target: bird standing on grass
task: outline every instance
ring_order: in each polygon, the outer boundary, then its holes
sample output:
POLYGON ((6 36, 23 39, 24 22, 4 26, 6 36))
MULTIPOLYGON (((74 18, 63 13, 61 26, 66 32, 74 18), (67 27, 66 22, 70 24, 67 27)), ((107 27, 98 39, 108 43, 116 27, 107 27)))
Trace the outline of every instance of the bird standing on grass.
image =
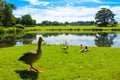
POLYGON ((42 52, 41 48, 41 44, 43 40, 43 38, 41 37, 39 37, 38 44, 38 49, 36 50, 31 51, 26 53, 18 59, 18 61, 22 61, 27 64, 30 65, 30 71, 35 70, 33 71, 39 72, 43 72, 36 69, 33 67, 33 63, 34 63, 38 60, 40 59, 42 52))

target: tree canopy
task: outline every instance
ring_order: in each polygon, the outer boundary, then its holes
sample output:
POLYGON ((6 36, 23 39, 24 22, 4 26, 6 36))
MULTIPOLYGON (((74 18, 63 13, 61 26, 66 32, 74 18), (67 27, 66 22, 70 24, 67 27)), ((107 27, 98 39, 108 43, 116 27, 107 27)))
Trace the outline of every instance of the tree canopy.
POLYGON ((36 23, 36 21, 32 19, 31 15, 30 14, 27 14, 23 15, 21 19, 23 21, 21 21, 23 25, 29 26, 30 25, 35 25, 36 23))
POLYGON ((5 27, 9 27, 13 25, 14 25, 16 20, 15 21, 15 16, 13 14, 13 9, 16 9, 16 6, 13 4, 9 4, 5 1, 0 1, 0 25, 1 25, 5 27))
POLYGON ((102 8, 96 13, 95 18, 96 22, 98 26, 107 26, 109 24, 114 25, 116 22, 114 18, 115 14, 109 9, 105 8, 102 8))

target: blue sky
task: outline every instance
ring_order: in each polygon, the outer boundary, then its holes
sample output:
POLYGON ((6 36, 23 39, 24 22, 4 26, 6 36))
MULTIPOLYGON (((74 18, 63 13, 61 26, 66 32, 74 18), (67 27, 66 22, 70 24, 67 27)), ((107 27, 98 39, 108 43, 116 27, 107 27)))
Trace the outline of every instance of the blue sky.
POLYGON ((107 8, 111 10, 116 15, 115 17, 116 21, 120 22, 120 1, 118 0, 5 0, 9 3, 13 3, 12 4, 16 5, 17 9, 15 10, 14 10, 13 14, 17 17, 21 17, 22 15, 29 14, 31 15, 33 19, 35 19, 39 24, 42 21, 46 20, 51 21, 56 21, 63 22, 68 21, 66 22, 79 21, 89 21, 94 20, 95 15, 100 8, 107 8))

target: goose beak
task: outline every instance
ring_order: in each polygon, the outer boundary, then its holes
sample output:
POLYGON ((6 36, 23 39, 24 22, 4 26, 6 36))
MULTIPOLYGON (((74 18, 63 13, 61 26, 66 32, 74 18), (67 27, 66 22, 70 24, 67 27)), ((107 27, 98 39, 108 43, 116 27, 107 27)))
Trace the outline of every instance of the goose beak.
POLYGON ((44 39, 41 40, 44 41, 44 39))
POLYGON ((39 40, 43 41, 45 40, 41 37, 40 36, 39 40))
POLYGON ((44 41, 43 37, 42 39, 41 37, 41 41, 44 41))

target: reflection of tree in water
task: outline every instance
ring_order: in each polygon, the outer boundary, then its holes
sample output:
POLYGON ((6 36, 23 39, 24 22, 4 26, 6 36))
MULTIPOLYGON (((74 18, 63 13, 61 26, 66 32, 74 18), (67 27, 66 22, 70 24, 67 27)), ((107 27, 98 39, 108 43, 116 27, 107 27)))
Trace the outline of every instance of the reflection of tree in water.
POLYGON ((45 33, 41 35, 45 37, 54 36, 58 36, 60 34, 58 33, 45 33))
MULTIPOLYGON (((31 33, 32 34, 21 35, 23 36, 11 35, 13 36, 9 35, 5 36, 7 35, 3 36, 5 35, 0 36, 0 48, 3 47, 8 47, 16 45, 16 42, 22 42, 24 44, 28 44, 32 42, 36 37, 36 34, 31 33)), ((117 36, 115 34, 105 33, 96 33, 98 34, 92 33, 71 33, 71 35, 84 36, 82 35, 90 36, 94 36, 94 34, 96 38, 95 39, 95 43, 98 47, 99 46, 111 47, 112 44, 113 46, 113 39, 117 36)), ((63 33, 58 34, 60 33, 45 33, 43 34, 38 34, 40 35, 44 36, 42 37, 54 36, 62 35, 63 33)), ((63 34, 65 35, 69 35, 69 33, 65 33, 67 34, 63 34)))
POLYGON ((10 35, 5 36, 7 35, 1 35, 0 38, 0 48, 3 47, 9 47, 17 45, 16 44, 16 42, 23 42, 23 44, 28 44, 32 42, 33 40, 34 38, 35 40, 36 34, 27 34, 23 36, 22 34, 22 36, 18 36, 14 34, 10 34, 10 35))
POLYGON ((95 43, 97 46, 106 47, 111 47, 112 44, 113 46, 113 40, 117 35, 116 34, 104 33, 98 33, 94 36, 97 37, 95 39, 95 43))
POLYGON ((84 35, 88 36, 92 36, 96 34, 94 33, 44 33, 46 34, 41 34, 45 37, 56 36, 64 34, 65 35, 74 35, 83 36, 81 35, 85 36, 84 35))
POLYGON ((32 42, 36 37, 36 34, 27 34, 23 36, 23 44, 28 44, 32 42))
POLYGON ((8 36, 4 37, 4 38, 0 40, 0 48, 3 47, 10 47, 15 45, 16 43, 15 38, 16 40, 15 36, 8 36))

